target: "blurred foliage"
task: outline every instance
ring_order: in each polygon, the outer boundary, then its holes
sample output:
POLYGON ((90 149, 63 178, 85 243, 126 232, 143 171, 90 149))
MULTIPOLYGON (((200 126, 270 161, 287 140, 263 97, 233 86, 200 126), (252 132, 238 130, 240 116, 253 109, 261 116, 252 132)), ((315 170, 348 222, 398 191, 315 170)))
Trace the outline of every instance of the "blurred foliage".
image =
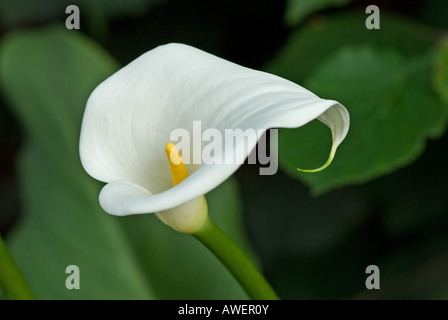
POLYGON ((285 12, 285 19, 286 23, 292 26, 297 24, 307 17, 312 14, 331 7, 337 6, 341 7, 351 2, 353 0, 287 0, 287 6, 285 12))
POLYGON ((367 28, 352 28, 352 34, 346 34, 342 41, 328 40, 339 33, 343 34, 350 24, 362 26, 364 22, 362 13, 339 16, 313 24, 303 29, 288 42, 285 49, 268 67, 269 71, 286 77, 298 83, 304 81, 306 87, 321 97, 337 100, 348 108, 352 122, 348 136, 338 151, 331 168, 317 175, 298 174, 294 168, 315 167, 326 159, 325 150, 329 150, 329 135, 322 125, 314 124, 293 130, 281 130, 280 135, 280 166, 292 175, 309 183, 317 194, 332 188, 350 183, 361 183, 393 170, 414 160, 424 149, 425 139, 429 137, 438 137, 443 133, 446 125, 448 107, 440 102, 431 85, 431 76, 433 55, 431 49, 436 37, 436 32, 420 25, 382 14, 381 27, 389 32, 370 37, 367 28), (304 69, 302 61, 309 61, 304 69), (319 54, 318 50, 324 49, 325 54, 319 54), (286 148, 294 143, 295 148, 286 148))
POLYGON ((435 66, 433 81, 434 82, 434 86, 437 92, 446 104, 448 105, 448 37, 444 42, 439 51, 437 55, 435 66))
POLYGON ((61 13, 65 13, 66 9, 69 5, 76 5, 80 9, 83 28, 87 28, 89 32, 99 38, 110 37, 109 26, 111 19, 126 16, 130 16, 134 17, 144 14, 152 6, 153 6, 168 0, 130 0, 126 1, 116 0, 48 0, 44 1, 36 0, 22 0, 18 1, 12 0, 0 0, 0 25, 6 28, 11 28, 18 25, 33 23, 48 23, 61 18, 61 13))
POLYGON ((44 1, 36 0, 22 0, 18 1, 12 0, 0 0, 0 20, 5 27, 10 27, 31 22, 46 22, 61 16, 61 13, 65 13, 66 7, 70 5, 77 5, 83 13, 87 13, 89 17, 110 19, 123 16, 130 15, 136 16, 144 13, 150 6, 161 3, 168 0, 129 0, 125 2, 118 0, 48 0, 44 1))
POLYGON ((193 238, 175 233, 150 215, 117 218, 106 215, 99 206, 97 199, 100 185, 87 176, 79 162, 77 147, 81 119, 86 100, 93 87, 123 64, 159 44, 170 42, 185 42, 241 64, 271 72, 300 84, 324 98, 337 100, 348 108, 351 118, 351 127, 331 166, 320 174, 300 174, 294 169, 316 167, 326 160, 331 144, 329 129, 316 120, 300 129, 279 130, 280 171, 274 176, 259 176, 256 166, 244 165, 232 179, 207 195, 211 216, 257 260, 280 297, 289 299, 448 299, 448 200, 447 134, 448 78, 447 2, 443 0, 378 2, 381 30, 367 30, 365 8, 370 2, 358 0, 283 1, 233 0, 212 4, 204 0, 67 1, 0 1, 0 92, 2 151, 1 197, 2 221, 10 221, 0 229, 8 231, 8 242, 20 265, 41 298, 79 298, 244 299, 245 295, 223 267, 193 238), (65 6, 78 3, 81 11, 81 31, 64 30, 65 6), (77 263, 81 268, 81 291, 65 290, 65 266, 77 263), (376 264, 381 269, 381 290, 365 290, 366 266, 376 264), (21 216, 14 226, 11 222, 19 196, 21 216), (36 30, 18 32, 24 26, 36 30), (17 161, 16 177, 11 161, 17 161), (22 133, 24 142, 18 155, 22 133), (19 183, 20 196, 15 188, 19 183))
POLYGON ((365 28, 365 20, 368 15, 361 11, 353 11, 349 10, 341 13, 335 13, 324 16, 318 16, 299 28, 293 30, 287 40, 273 59, 266 64, 266 70, 301 84, 325 61, 342 48, 352 46, 366 46, 380 50, 395 50, 400 54, 410 58, 419 56, 426 53, 437 40, 442 32, 415 22, 407 18, 382 11, 380 16, 381 30, 369 30, 365 28))

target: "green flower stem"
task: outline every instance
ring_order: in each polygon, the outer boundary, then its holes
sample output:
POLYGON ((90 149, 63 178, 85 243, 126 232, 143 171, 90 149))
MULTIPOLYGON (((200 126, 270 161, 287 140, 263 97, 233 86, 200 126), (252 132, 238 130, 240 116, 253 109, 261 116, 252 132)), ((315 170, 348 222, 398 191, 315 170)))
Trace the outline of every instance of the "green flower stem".
POLYGON ((36 298, 9 251, 6 246, 1 236, 0 237, 0 285, 6 295, 7 298, 13 300, 32 300, 36 299, 36 298))
POLYGON ((279 298, 270 285, 244 253, 241 250, 211 219, 207 217, 207 220, 203 227, 193 235, 209 249, 227 268, 239 282, 251 299, 260 300, 278 300, 279 298))

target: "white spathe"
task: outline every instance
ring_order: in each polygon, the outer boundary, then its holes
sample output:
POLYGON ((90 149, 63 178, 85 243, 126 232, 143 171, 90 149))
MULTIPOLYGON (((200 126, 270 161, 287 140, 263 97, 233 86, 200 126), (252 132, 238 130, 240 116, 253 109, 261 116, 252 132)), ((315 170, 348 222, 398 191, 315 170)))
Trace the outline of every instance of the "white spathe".
POLYGON ((173 188, 170 170, 164 147, 170 140, 170 133, 177 128, 192 130, 193 121, 201 121, 202 129, 215 128, 221 131, 234 128, 247 129, 292 128, 299 127, 317 118, 327 125, 332 131, 333 143, 331 157, 348 132, 349 118, 347 110, 336 101, 321 99, 311 92, 294 83, 274 75, 246 68, 187 45, 174 43, 158 47, 144 54, 108 78, 95 89, 88 100, 82 124, 80 142, 80 154, 83 167, 93 178, 107 183, 100 194, 100 203, 104 210, 113 215, 137 214, 158 212, 174 208, 209 192, 233 174, 255 146, 251 145, 245 154, 238 154, 239 160, 234 164, 216 164, 186 165, 190 176, 173 188))

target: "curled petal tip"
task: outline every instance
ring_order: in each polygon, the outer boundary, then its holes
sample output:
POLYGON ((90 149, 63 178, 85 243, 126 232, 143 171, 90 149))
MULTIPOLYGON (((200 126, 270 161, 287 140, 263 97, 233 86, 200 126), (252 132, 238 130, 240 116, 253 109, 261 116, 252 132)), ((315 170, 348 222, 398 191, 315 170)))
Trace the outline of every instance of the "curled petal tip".
POLYGON ((333 144, 330 154, 325 164, 318 168, 314 169, 303 169, 297 168, 297 171, 301 172, 310 173, 314 173, 322 171, 328 167, 331 163, 334 157, 337 147, 333 144))
POLYGON ((330 163, 330 162, 327 161, 324 165, 318 168, 314 169, 303 169, 297 168, 297 171, 301 172, 310 173, 314 173, 322 171, 328 167, 330 163))

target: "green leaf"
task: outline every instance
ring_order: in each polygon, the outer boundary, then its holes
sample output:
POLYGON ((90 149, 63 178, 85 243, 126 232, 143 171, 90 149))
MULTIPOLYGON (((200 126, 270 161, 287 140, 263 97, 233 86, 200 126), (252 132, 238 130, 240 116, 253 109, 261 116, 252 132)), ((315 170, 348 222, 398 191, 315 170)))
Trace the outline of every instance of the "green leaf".
POLYGON ((279 159, 281 167, 295 177, 299 177, 310 185, 315 193, 323 192, 332 188, 348 184, 359 184, 408 164, 420 155, 425 146, 426 139, 440 136, 445 129, 447 108, 439 102, 430 85, 431 62, 432 54, 418 59, 407 58, 394 51, 376 51, 367 47, 356 47, 342 50, 326 61, 306 83, 306 87, 320 96, 337 100, 348 108, 351 119, 351 126, 347 137, 340 147, 332 164, 327 170, 317 174, 301 174, 295 171, 296 167, 304 168, 318 166, 326 157, 322 156, 324 148, 329 149, 329 133, 320 125, 312 125, 294 130, 282 130, 279 136, 279 159), (317 157, 323 157, 318 162, 317 157))
MULTIPOLYGON (((39 299, 148 299, 154 296, 146 285, 146 279, 116 219, 104 213, 98 203, 99 186, 87 177, 82 175, 82 168, 69 166, 70 174, 62 174, 57 168, 56 159, 50 159, 40 146, 35 143, 27 146, 23 152, 20 163, 24 202, 24 219, 11 238, 10 248, 39 299), (80 270, 80 290, 67 290, 65 286, 66 279, 69 275, 64 272, 69 265, 77 265, 80 270)), ((59 157, 58 161, 64 161, 63 157, 59 157)))
POLYGON ((312 21, 295 31, 291 35, 275 57, 266 65, 265 70, 303 85, 304 81, 327 59, 337 51, 347 46, 366 45, 376 49, 383 50, 392 49, 408 57, 417 57, 428 51, 438 38, 438 34, 434 30, 404 18, 381 12, 381 30, 368 30, 365 25, 366 14, 360 10, 348 13, 328 15, 312 21))
POLYGON ((87 176, 80 164, 78 153, 78 144, 80 125, 85 104, 90 93, 97 84, 116 70, 117 65, 106 53, 78 33, 56 28, 51 28, 38 31, 16 33, 5 38, 0 49, 0 77, 2 88, 20 122, 27 132, 28 141, 21 155, 19 165, 23 202, 23 218, 9 239, 11 251, 39 299, 99 299, 150 298, 154 295, 145 285, 146 277, 140 268, 123 232, 117 223, 117 219, 104 213, 97 202, 100 185, 87 176), (66 290, 65 281, 68 276, 65 272, 67 265, 77 265, 80 269, 80 290, 66 290))
POLYGON ((435 89, 445 104, 448 104, 448 38, 445 38, 444 42, 441 45, 436 58, 433 77, 433 82, 435 89))
POLYGON ((1 46, 0 79, 6 97, 14 107, 12 111, 16 114, 29 137, 40 142, 51 155, 55 157, 59 156, 63 153, 69 153, 68 161, 79 163, 78 148, 80 125, 86 102, 91 91, 106 77, 118 69, 118 64, 105 52, 75 31, 71 31, 54 27, 45 30, 33 32, 20 32, 14 33, 5 38, 1 46))
MULTIPOLYGON (((154 215, 140 215, 125 217, 125 224, 135 249, 144 267, 149 273, 150 282, 160 299, 247 299, 247 296, 237 282, 216 258, 198 241, 191 236, 176 232, 164 225, 154 215)), ((206 195, 210 216, 250 257, 254 257, 244 236, 239 193, 235 180, 231 179, 206 195)))
POLYGON ((333 7, 341 7, 350 3, 353 0, 288 0, 286 5, 285 18, 286 23, 290 25, 295 25, 300 22, 301 22, 307 17, 312 14, 325 9, 333 7))
POLYGON ((315 168, 325 161, 330 147, 329 135, 325 126, 320 123, 312 123, 298 130, 281 130, 280 135, 280 167, 290 172, 292 176, 301 178, 313 187, 314 192, 322 192, 331 188, 347 184, 363 182, 407 164, 417 157, 423 149, 426 137, 435 137, 443 131, 445 124, 445 111, 438 101, 428 83, 430 68, 430 57, 432 48, 438 37, 437 31, 409 20, 381 12, 381 30, 368 30, 365 26, 366 13, 355 12, 325 16, 310 23, 293 34, 275 58, 264 68, 269 72, 282 76, 308 88, 323 98, 338 100, 348 108, 351 118, 351 127, 347 138, 338 151, 334 163, 324 172, 313 175, 304 175, 296 172, 295 168, 315 168), (370 53, 351 55, 347 53, 355 46, 365 46, 370 53), (367 158, 366 148, 376 155, 372 158, 367 158), (358 158, 357 151, 351 150, 355 148, 363 152, 363 158, 358 158), (424 117, 420 117, 418 111, 425 105, 424 117), (404 85, 413 87, 404 94, 404 85), (382 119, 393 126, 383 127, 382 119), (386 136, 391 137, 391 141, 383 145, 386 136), (406 116, 401 119, 399 112, 393 110, 401 110, 406 116), (377 131, 370 131, 375 127, 381 135, 373 134, 377 131), (401 139, 398 134, 407 136, 401 139), (397 147, 394 152, 389 149, 397 147), (367 123, 367 129, 362 128, 367 123), (308 141, 302 141, 306 137, 308 141))

